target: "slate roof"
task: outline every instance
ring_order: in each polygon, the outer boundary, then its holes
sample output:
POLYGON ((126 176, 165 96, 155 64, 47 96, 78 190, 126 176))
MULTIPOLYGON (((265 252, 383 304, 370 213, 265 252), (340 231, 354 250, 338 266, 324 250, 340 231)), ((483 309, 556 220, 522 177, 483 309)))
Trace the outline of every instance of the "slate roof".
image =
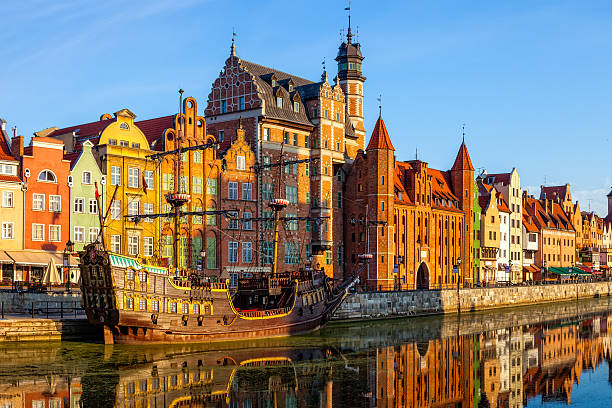
MULTIPOLYGON (((301 95, 299 101, 300 107, 299 112, 295 112, 293 108, 293 97, 296 93, 300 94, 299 87, 315 84, 312 81, 296 76, 268 67, 241 59, 239 59, 239 64, 252 75, 259 91, 265 102, 265 116, 289 121, 306 125, 313 126, 308 117, 306 112, 306 108, 302 101, 301 95), (282 108, 276 107, 276 99, 277 91, 283 98, 282 108), (294 91, 290 93, 286 87, 290 78, 294 85, 294 91), (277 86, 273 87, 271 81, 273 75, 277 81, 277 86)), ((309 92, 312 92, 309 86, 309 92)))
POLYGON ((541 186, 540 200, 546 198, 552 200, 558 199, 564 201, 569 191, 569 185, 565 185, 561 186, 541 186))
POLYGON ((510 182, 511 173, 499 173, 497 174, 486 174, 485 180, 486 178, 487 182, 491 176, 493 179, 493 183, 501 183, 504 185, 508 185, 510 182))

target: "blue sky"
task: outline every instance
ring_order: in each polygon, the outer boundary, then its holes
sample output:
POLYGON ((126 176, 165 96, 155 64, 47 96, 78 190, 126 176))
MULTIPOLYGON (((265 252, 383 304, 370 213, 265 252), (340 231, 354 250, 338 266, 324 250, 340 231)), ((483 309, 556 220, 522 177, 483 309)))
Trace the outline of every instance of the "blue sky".
MULTIPOLYGON (((505 1, 352 1, 353 28, 358 27, 364 57, 366 129, 370 132, 378 113, 378 93, 383 95, 383 116, 400 160, 412 159, 418 147, 419 158, 442 170, 451 166, 461 139, 461 124, 466 123, 466 141, 475 167, 501 173, 517 167, 523 185, 536 194, 541 184, 571 184, 574 199, 580 199, 582 210, 592 209, 606 215, 606 196, 612 185, 612 52, 612 1, 517 0, 505 1)), ((176 90, 181 87, 196 98, 203 110, 211 85, 228 55, 233 26, 237 33, 237 48, 239 57, 315 80, 320 77, 323 57, 327 60, 328 71, 333 77, 340 30, 347 25, 344 0, 295 2, 283 1, 171 0, 125 1, 25 0, 2 5, 4 17, 0 32, 2 59, 0 66, 0 115, 25 136, 49 126, 65 126, 97 120, 101 114, 127 107, 141 119, 170 114, 177 110, 176 90)))

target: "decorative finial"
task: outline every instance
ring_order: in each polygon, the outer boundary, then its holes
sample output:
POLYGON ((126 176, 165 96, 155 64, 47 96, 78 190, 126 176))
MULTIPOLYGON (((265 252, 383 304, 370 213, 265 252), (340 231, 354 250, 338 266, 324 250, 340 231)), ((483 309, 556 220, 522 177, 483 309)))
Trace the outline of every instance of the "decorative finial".
POLYGON ((379 96, 377 99, 377 100, 379 103, 379 118, 383 117, 382 116, 382 96, 380 93, 379 96))
POLYGON ((231 52, 231 56, 236 56, 235 45, 235 41, 236 33, 234 27, 232 30, 232 37, 231 52))
POLYGON ((359 41, 359 26, 356 26, 356 42, 358 45, 359 41))
POLYGON ((415 160, 418 160, 418 147, 416 147, 415 150, 415 160))
POLYGON ((463 123, 462 126, 462 144, 465 144, 465 123, 463 123))
POLYGON ((348 24, 347 39, 347 43, 350 44, 351 44, 352 35, 351 30, 351 13, 350 15, 351 7, 351 0, 349 0, 348 3, 348 7, 345 7, 345 10, 348 11, 348 24))

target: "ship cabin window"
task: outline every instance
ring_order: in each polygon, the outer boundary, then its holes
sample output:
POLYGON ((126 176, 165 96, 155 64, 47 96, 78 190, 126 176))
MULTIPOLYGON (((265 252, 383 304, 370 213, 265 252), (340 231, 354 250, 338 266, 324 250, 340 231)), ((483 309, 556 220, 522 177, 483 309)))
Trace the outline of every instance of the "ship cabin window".
POLYGON ((147 279, 147 276, 146 271, 142 270, 141 269, 139 276, 140 281, 141 283, 145 283, 147 279))
POLYGON ((176 313, 177 311, 177 304, 174 302, 172 302, 169 304, 170 308, 170 312, 172 313, 176 313))
POLYGON ((132 298, 126 298, 126 309, 133 310, 134 308, 134 299, 132 298))
POLYGON ((139 304, 139 310, 143 311, 146 310, 146 299, 140 299, 139 304))
POLYGON ((188 314, 189 312, 189 305, 187 303, 183 303, 182 306, 182 313, 184 314, 188 314))
POLYGON ((193 314, 200 314, 200 305, 198 304, 194 304, 193 307, 193 314))
POLYGON ((159 301, 156 300, 152 302, 152 310, 156 312, 160 311, 159 310, 159 301))
POLYGON ((134 270, 132 269, 128 269, 126 272, 126 280, 134 280, 134 270))

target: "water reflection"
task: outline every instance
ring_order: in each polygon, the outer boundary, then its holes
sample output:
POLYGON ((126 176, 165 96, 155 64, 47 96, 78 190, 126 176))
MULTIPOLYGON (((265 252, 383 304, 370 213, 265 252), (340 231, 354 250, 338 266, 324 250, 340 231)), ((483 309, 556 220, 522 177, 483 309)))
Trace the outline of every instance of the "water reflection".
POLYGON ((604 299, 585 303, 557 305, 511 311, 345 325, 332 325, 323 332, 302 337, 237 344, 185 345, 142 347, 71 343, 0 348, 0 408, 17 407, 228 407, 232 408, 353 407, 501 407, 516 408, 553 402, 572 403, 572 394, 576 389, 592 387, 597 399, 590 402, 593 407, 605 398, 612 399, 609 368, 612 324, 610 301, 604 299), (605 369, 608 382, 604 387, 598 386, 584 373, 605 369))

